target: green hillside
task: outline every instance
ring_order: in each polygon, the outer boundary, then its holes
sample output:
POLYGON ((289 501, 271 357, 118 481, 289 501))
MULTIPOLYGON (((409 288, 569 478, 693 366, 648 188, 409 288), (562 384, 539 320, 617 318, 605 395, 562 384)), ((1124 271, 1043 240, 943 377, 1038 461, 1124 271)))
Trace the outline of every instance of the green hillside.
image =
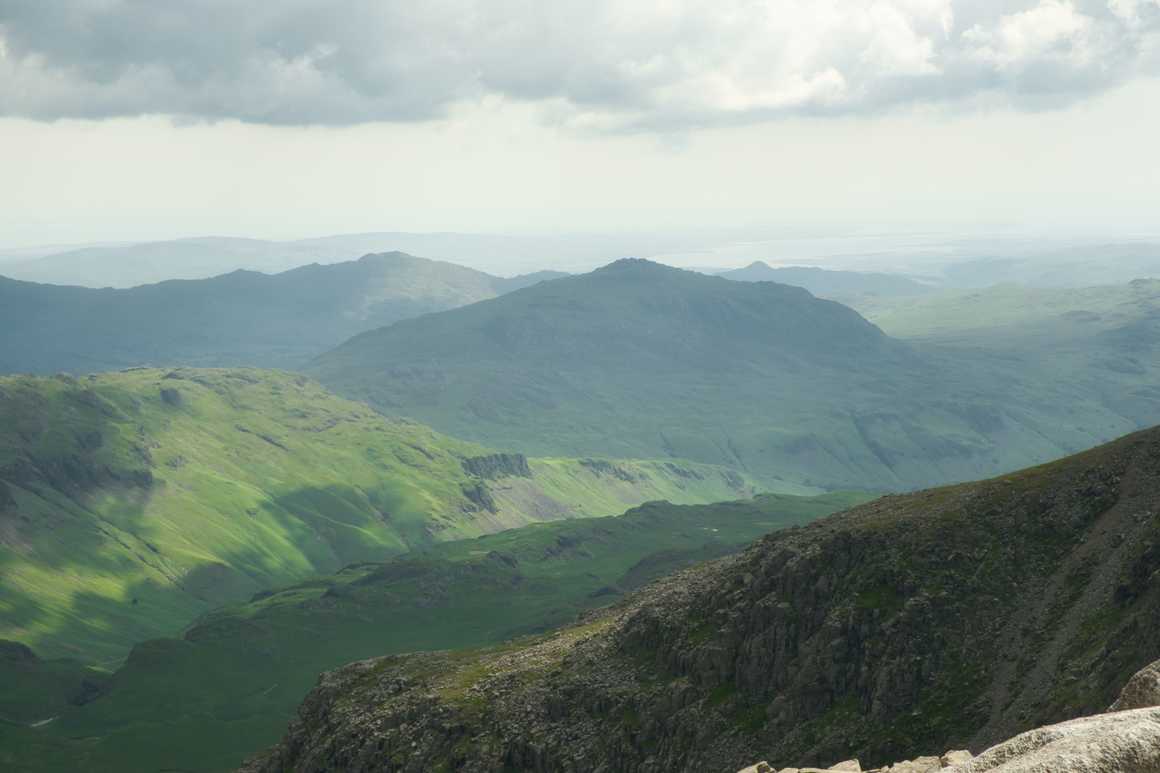
POLYGON ((459 437, 540 454, 580 455, 599 452, 628 457, 670 456, 733 466, 757 476, 778 475, 826 488, 901 489, 982 477, 1073 452, 1160 419, 1160 395, 1144 377, 1123 385, 1128 399, 1110 400, 1100 384, 1101 364, 1092 362, 1072 379, 1047 369, 1025 371, 1020 357, 981 350, 948 349, 892 339, 848 307, 815 298, 803 289, 766 282, 735 282, 639 261, 620 261, 589 274, 552 281, 487 301, 362 334, 316 360, 308 371, 340 393, 366 400, 388 414, 409 416, 459 437))
POLYGON ((766 532, 810 521, 867 499, 854 493, 807 498, 768 494, 748 501, 701 506, 650 503, 618 517, 538 524, 472 540, 445 543, 385 563, 361 565, 210 614, 189 629, 183 638, 147 642, 136 647, 123 668, 102 683, 99 695, 81 706, 46 706, 35 719, 58 718, 33 729, 30 720, 0 728, 0 763, 31 771, 227 770, 279 738, 294 710, 322 670, 378 654, 487 644, 568 622, 585 609, 608 604, 659 575, 730 551, 766 532))
POLYGON ((1139 279, 1129 283, 1079 288, 1050 289, 1007 284, 980 289, 942 291, 919 297, 861 298, 850 304, 892 336, 906 339, 935 341, 943 343, 1033 350, 1035 345, 1077 343, 1095 344, 1117 333, 1160 323, 1160 280, 1139 279))
POLYGON ((44 656, 115 662, 137 641, 176 633, 185 622, 215 605, 246 598, 262 589, 446 540, 471 537, 541 520, 610 515, 643 501, 707 502, 752 495, 759 489, 751 479, 734 471, 687 463, 549 459, 531 460, 445 437, 421 425, 383 417, 363 405, 336 398, 305 377, 270 370, 136 370, 84 378, 11 377, 0 379, 0 576, 0 638, 27 643, 44 656))
POLYGON ((556 276, 550 272, 506 279, 445 262, 427 260, 396 252, 368 255, 356 261, 325 265, 310 265, 273 275, 241 270, 207 279, 170 281, 124 289, 97 289, 39 284, 0 277, 0 328, 21 331, 21 335, 0 338, 0 373, 81 373, 144 365, 295 367, 358 333, 402 319, 472 303, 556 276))

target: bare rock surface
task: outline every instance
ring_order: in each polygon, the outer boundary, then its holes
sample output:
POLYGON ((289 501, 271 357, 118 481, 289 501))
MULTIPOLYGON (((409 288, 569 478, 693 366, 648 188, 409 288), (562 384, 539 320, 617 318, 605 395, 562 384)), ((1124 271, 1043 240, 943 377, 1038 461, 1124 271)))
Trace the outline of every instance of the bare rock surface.
POLYGON ((1148 708, 1116 712, 1078 719, 1030 731, 986 751, 973 761, 952 768, 953 773, 1160 773, 1160 708, 1148 708))
POLYGON ((1108 710, 1117 711, 1160 706, 1160 661, 1156 661, 1135 674, 1121 692, 1118 698, 1108 710))

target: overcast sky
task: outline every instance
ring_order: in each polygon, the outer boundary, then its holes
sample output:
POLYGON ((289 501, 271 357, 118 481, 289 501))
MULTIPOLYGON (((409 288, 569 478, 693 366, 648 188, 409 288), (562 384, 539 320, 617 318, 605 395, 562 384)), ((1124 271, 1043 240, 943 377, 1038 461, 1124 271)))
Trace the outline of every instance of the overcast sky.
POLYGON ((0 0, 0 244, 158 238, 211 233, 279 238, 364 230, 573 231, 736 226, 979 227, 998 222, 1113 229, 1160 227, 1160 0, 877 0, 426 0, 420 3, 389 0, 0 0))

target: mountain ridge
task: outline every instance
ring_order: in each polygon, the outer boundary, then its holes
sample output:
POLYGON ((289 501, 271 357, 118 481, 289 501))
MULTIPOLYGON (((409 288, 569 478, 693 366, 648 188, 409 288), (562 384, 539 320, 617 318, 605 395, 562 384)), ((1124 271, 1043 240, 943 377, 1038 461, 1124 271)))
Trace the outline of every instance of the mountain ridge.
POLYGON ((43 285, 0 277, 0 325, 27 331, 24 336, 6 338, 0 346, 0 372, 83 372, 147 365, 294 367, 357 333, 401 319, 467 304, 557 276, 549 271, 526 277, 499 278, 451 263, 395 252, 366 255, 357 260, 324 265, 315 263, 276 274, 241 269, 206 279, 176 279, 125 289, 43 285))
POLYGON ((386 413, 412 417, 455 436, 547 454, 581 455, 597 451, 631 457, 667 455, 733 466, 756 475, 775 474, 819 487, 894 490, 980 477, 1066 454, 1160 419, 1160 400, 1141 391, 1139 399, 1118 407, 1086 380, 1081 387, 1039 374, 1023 378, 1012 359, 977 351, 947 352, 893 339, 852 309, 799 288, 769 282, 736 282, 638 260, 625 260, 587 274, 544 283, 483 302, 366 332, 313 360, 305 369, 337 392, 370 403, 386 413))
POLYGON ((773 268, 763 261, 757 260, 742 268, 719 272, 718 276, 737 281, 771 281, 805 288, 816 296, 845 301, 863 296, 903 297, 923 295, 936 289, 901 274, 828 269, 810 266, 788 266, 773 268))

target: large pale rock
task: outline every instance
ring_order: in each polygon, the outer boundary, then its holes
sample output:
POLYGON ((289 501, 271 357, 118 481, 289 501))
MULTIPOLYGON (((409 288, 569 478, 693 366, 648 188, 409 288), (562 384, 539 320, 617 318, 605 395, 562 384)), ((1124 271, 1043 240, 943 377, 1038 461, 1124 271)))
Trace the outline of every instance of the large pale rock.
POLYGON ((776 773, 772 767, 768 762, 763 761, 739 771, 739 773, 776 773))
POLYGON ((1160 706, 1160 661, 1156 661, 1135 674, 1124 687, 1116 701, 1110 706, 1109 711, 1119 711, 1160 706))
POLYGON ((947 769, 956 773, 1145 773, 1160 773, 1160 707, 1122 711, 1078 719, 1029 731, 986 751, 973 760, 947 769))
POLYGON ((929 756, 925 756, 908 761, 899 762, 882 769, 882 771, 889 771, 889 773, 940 773, 943 767, 939 757, 929 756))
POLYGON ((941 764, 944 768, 959 764, 969 762, 973 759, 973 755, 968 750, 950 750, 943 754, 940 759, 941 764))
POLYGON ((859 761, 855 759, 841 762, 828 768, 831 771, 843 771, 851 773, 862 773, 862 769, 859 761))

